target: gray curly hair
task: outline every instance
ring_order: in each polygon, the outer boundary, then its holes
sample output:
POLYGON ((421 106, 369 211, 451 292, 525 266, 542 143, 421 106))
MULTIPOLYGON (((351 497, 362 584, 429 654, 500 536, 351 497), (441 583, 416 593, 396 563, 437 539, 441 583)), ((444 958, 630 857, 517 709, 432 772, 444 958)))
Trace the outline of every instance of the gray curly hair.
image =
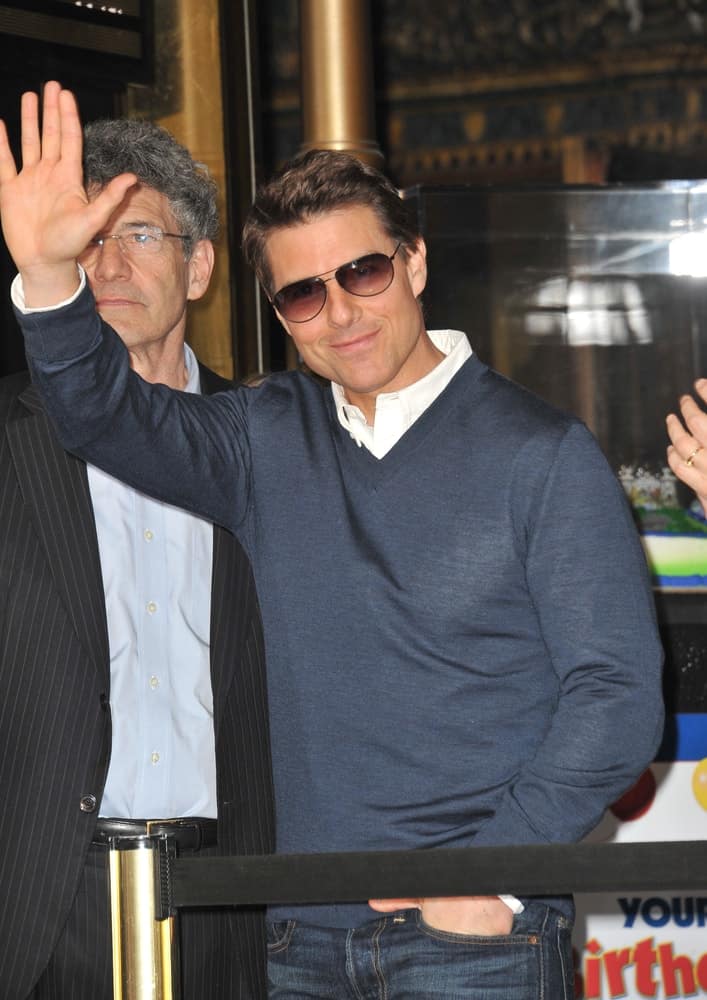
POLYGON ((124 172, 134 173, 142 184, 159 192, 167 198, 181 232, 190 238, 185 243, 185 255, 190 255, 196 242, 203 239, 214 240, 218 233, 217 187, 204 165, 195 161, 189 152, 164 128, 149 121, 126 119, 105 119, 88 123, 84 128, 83 167, 85 187, 104 187, 110 180, 124 172))

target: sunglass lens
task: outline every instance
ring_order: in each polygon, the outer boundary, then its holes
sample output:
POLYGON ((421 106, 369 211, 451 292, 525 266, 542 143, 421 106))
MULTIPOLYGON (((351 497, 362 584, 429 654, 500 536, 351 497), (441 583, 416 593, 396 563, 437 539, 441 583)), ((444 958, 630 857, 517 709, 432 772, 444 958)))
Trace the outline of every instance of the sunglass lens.
POLYGON ((378 294, 383 291, 390 285, 393 275, 393 264, 390 258, 382 253, 375 253, 363 257, 339 269, 336 273, 336 278, 339 284, 349 293, 361 296, 370 296, 378 294))
MULTIPOLYGON (((360 258, 342 266, 335 271, 334 276, 339 285, 348 293, 359 296, 374 296, 386 290, 392 282, 394 275, 393 259, 399 248, 400 243, 391 257, 381 253, 374 253, 360 258)), ((275 294, 273 301, 276 308, 285 319, 292 322, 305 322, 316 317, 323 308, 327 295, 326 282, 332 278, 315 277, 290 284, 275 294)))
POLYGON ((314 317, 321 309, 326 296, 326 289, 323 282, 316 280, 305 280, 287 286, 275 295, 274 300, 276 307, 285 319, 295 322, 302 322, 314 317))

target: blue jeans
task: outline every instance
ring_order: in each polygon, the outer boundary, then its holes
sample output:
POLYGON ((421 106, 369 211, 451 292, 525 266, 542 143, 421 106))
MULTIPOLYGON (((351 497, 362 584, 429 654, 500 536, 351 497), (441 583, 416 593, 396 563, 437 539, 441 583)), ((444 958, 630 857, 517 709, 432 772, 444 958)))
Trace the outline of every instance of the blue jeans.
POLYGON ((487 937, 451 933, 434 929, 423 921, 419 910, 403 910, 372 921, 354 929, 337 929, 308 926, 295 921, 271 923, 268 928, 268 951, 269 997, 273 1000, 418 1000, 571 1000, 574 996, 570 919, 546 905, 531 900, 523 913, 516 915, 510 935, 487 937))

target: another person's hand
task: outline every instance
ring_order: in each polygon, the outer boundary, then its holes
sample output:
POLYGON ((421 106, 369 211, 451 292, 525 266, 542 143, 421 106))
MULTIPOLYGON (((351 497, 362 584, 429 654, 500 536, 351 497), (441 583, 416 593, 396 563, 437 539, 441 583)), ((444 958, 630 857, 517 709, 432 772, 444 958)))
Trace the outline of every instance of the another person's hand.
POLYGON ((511 932, 513 921, 513 914, 509 907, 497 896, 476 896, 470 897, 422 898, 409 898, 382 900, 369 900, 369 905, 375 910, 383 913, 412 908, 420 909, 423 919, 430 927, 450 933, 484 936, 506 935, 511 932))
POLYGON ((39 123, 39 102, 36 93, 28 92, 22 96, 21 117, 22 170, 17 170, 4 123, 0 121, 0 213, 7 246, 22 277, 26 304, 33 307, 51 306, 71 296, 78 286, 76 259, 91 239, 107 222, 136 179, 132 174, 119 175, 90 201, 83 185, 82 158, 82 130, 74 95, 52 80, 44 88, 41 133, 39 123))
MULTIPOLYGON (((667 450, 668 463, 675 475, 695 491, 707 517, 707 414, 698 404, 692 396, 684 395, 679 400, 681 419, 675 414, 669 414, 666 419, 667 430, 671 442, 667 450)), ((701 377, 695 384, 695 390, 700 399, 707 405, 707 379, 701 377)))

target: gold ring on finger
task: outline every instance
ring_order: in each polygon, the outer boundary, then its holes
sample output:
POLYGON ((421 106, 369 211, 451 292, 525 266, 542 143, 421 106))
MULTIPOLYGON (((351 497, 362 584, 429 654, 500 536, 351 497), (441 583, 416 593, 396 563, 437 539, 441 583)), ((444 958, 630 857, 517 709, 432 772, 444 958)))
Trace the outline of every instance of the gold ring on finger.
POLYGON ((702 451, 704 446, 699 445, 695 447, 688 457, 685 459, 685 463, 688 467, 692 467, 694 463, 694 460, 698 453, 702 451))

